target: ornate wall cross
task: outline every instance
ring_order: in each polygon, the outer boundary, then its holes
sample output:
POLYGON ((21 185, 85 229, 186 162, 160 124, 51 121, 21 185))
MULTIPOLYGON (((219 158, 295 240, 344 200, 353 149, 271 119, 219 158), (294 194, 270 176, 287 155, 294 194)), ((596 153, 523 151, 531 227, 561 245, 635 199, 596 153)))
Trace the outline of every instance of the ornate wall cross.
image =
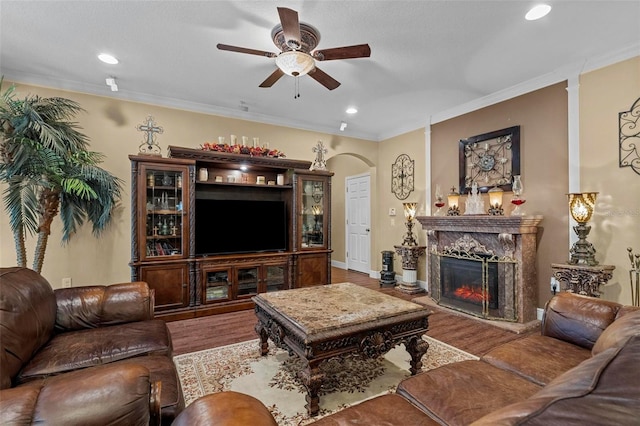
POLYGON ((326 170, 326 161, 325 156, 328 151, 324 146, 322 141, 318 141, 315 147, 312 148, 312 152, 316 153, 316 157, 309 170, 326 170))
POLYGON ((156 134, 160 134, 163 133, 163 127, 157 126, 152 116, 150 115, 146 118, 146 123, 140 124, 136 127, 137 130, 146 133, 142 143, 139 146, 139 152, 144 154, 161 155, 161 149, 156 140, 156 134))

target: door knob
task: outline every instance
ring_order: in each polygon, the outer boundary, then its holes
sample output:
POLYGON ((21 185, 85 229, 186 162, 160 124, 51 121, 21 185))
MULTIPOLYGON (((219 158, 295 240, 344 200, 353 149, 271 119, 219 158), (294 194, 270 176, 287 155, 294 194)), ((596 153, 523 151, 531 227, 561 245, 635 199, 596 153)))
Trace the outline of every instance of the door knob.
POLYGON ((366 228, 366 232, 370 232, 370 229, 368 228, 366 228))

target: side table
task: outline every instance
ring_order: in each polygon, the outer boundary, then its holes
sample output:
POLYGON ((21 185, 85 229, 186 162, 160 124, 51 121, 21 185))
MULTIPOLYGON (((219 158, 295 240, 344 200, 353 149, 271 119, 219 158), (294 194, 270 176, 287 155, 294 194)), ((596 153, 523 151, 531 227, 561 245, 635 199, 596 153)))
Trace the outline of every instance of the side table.
POLYGON ((557 264, 551 264, 553 275, 560 283, 559 291, 566 291, 593 297, 600 297, 600 286, 606 284, 612 277, 612 271, 616 268, 612 265, 597 265, 593 266, 569 264, 557 264))

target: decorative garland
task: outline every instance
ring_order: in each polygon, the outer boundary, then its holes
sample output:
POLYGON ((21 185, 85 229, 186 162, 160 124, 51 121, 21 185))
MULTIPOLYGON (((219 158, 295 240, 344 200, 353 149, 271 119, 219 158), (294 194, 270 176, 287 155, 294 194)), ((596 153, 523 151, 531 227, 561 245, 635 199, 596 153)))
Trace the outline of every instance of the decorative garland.
POLYGON ((214 143, 206 142, 200 146, 203 151, 212 151, 228 153, 250 155, 250 156, 263 157, 282 158, 286 157, 284 153, 278 150, 260 147, 253 147, 242 145, 233 145, 214 143))

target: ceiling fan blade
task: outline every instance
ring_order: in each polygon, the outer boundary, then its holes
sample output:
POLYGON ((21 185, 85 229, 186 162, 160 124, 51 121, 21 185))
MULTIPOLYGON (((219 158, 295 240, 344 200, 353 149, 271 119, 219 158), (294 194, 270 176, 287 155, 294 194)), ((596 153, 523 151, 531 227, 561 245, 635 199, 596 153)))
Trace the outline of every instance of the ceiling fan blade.
POLYGON ((273 58, 277 56, 277 54, 270 52, 259 50, 251 49, 240 47, 223 44, 217 44, 217 48, 220 50, 224 50, 234 52, 250 54, 267 57, 269 58, 273 58))
POLYGON ((314 58, 321 61, 327 60, 346 59, 366 57, 370 57, 371 50, 368 44, 360 44, 362 45, 357 45, 334 48, 318 50, 312 53, 314 58))
POLYGON ((277 68, 275 68, 277 69, 258 86, 264 88, 268 88, 270 87, 280 79, 284 74, 284 73, 281 69, 277 68))
POLYGON ((316 66, 313 71, 309 72, 308 75, 330 90, 333 90, 342 84, 330 76, 321 70, 316 66))
POLYGON ((290 48, 297 51, 301 45, 301 38, 300 27, 298 17, 298 13, 294 10, 286 8, 278 7, 278 12, 283 30, 285 41, 290 48))

